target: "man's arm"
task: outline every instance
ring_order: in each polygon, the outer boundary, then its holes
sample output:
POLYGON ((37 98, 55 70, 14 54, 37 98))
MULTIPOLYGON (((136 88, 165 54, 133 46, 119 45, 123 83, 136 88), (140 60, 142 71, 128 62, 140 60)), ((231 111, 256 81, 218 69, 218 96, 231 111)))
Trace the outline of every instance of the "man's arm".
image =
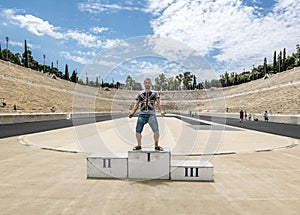
POLYGON ((156 100, 158 109, 159 109, 161 116, 163 116, 164 118, 165 114, 162 107, 160 100, 160 98, 157 98, 156 100))
POLYGON ((128 115, 129 118, 133 118, 132 117, 135 113, 137 110, 139 106, 140 101, 138 100, 137 99, 133 107, 133 111, 128 115))

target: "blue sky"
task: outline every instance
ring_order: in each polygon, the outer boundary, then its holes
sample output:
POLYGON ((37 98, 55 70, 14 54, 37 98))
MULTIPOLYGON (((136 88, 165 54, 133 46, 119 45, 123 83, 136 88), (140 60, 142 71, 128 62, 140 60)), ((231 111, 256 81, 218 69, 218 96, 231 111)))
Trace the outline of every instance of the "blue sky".
MULTIPOLYGON (((199 1, 169 0, 153 0, 135 1, 131 0, 117 1, 87 0, 58 1, 33 0, 23 1, 1 0, 0 5, 0 40, 2 48, 6 48, 5 37, 9 36, 9 49, 15 52, 23 53, 25 38, 34 57, 41 65, 43 61, 42 54, 46 55, 46 64, 54 63, 58 60, 59 69, 64 72, 65 63, 69 65, 69 70, 76 70, 80 73, 84 73, 84 66, 104 50, 122 41, 132 37, 151 35, 157 37, 164 37, 179 41, 196 50, 207 59, 212 68, 220 75, 226 70, 240 73, 245 69, 251 69, 253 65, 262 64, 265 56, 271 64, 273 57, 273 52, 287 48, 287 54, 294 52, 296 44, 300 43, 300 0, 256 0, 252 1, 246 0, 203 0, 199 1)), ((149 61, 153 68, 154 61, 149 61)))

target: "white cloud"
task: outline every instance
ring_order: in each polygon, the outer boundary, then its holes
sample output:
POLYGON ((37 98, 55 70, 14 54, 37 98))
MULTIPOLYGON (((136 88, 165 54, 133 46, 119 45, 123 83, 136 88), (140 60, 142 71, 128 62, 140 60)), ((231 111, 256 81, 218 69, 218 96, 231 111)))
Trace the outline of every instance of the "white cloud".
POLYGON ((60 53, 60 57, 61 56, 67 59, 83 64, 87 64, 92 62, 91 59, 88 58, 84 55, 82 53, 78 55, 78 52, 77 55, 71 54, 70 52, 66 51, 61 51, 60 53))
POLYGON ((140 10, 140 8, 138 7, 132 7, 130 3, 127 7, 127 5, 115 4, 102 4, 98 2, 88 2, 84 3, 79 3, 78 5, 78 9, 82 12, 88 12, 94 14, 98 13, 107 12, 113 13, 122 10, 126 10, 131 11, 136 10, 140 10))
POLYGON ((64 34, 64 38, 67 39, 72 39, 76 41, 77 41, 78 44, 83 46, 84 47, 92 48, 93 47, 100 47, 102 46, 102 42, 100 38, 94 35, 82 32, 81 32, 74 30, 69 30, 64 34))
POLYGON ((300 5, 298 1, 290 0, 283 0, 278 2, 273 9, 266 16, 256 14, 256 7, 250 7, 243 4, 241 0, 218 0, 212 1, 208 0, 198 1, 188 1, 180 0, 172 3, 168 0, 161 0, 157 1, 149 0, 148 7, 148 11, 152 11, 156 16, 158 11, 162 11, 160 15, 155 17, 151 23, 155 35, 162 37, 166 37, 181 41, 194 48, 202 54, 216 57, 217 63, 226 63, 230 66, 232 62, 232 67, 240 72, 242 68, 252 67, 252 64, 260 65, 266 56, 271 62, 273 51, 280 49, 287 48, 288 53, 293 52, 297 43, 299 43, 300 31, 300 5))
POLYGON ((9 41, 9 44, 13 46, 23 47, 25 45, 21 42, 13 41, 9 41))
MULTIPOLYGON (((15 40, 10 40, 9 43, 11 46, 22 47, 24 47, 24 42, 14 41, 15 40)), ((27 41, 27 48, 31 50, 32 49, 36 49, 40 48, 40 46, 35 44, 29 43, 27 41)))
POLYGON ((91 31, 95 33, 101 33, 108 30, 108 28, 103 27, 99 27, 98 26, 90 28, 91 31))
POLYGON ((158 15, 169 6, 176 1, 174 0, 167 0, 163 1, 159 0, 150 0, 152 1, 148 1, 146 6, 144 10, 146 12, 151 13, 155 15, 158 15))
POLYGON ((142 81, 145 77, 149 77, 153 78, 158 77, 159 74, 163 73, 168 77, 173 77, 180 73, 186 72, 186 68, 185 68, 177 63, 168 61, 168 60, 160 58, 154 57, 148 57, 142 58, 144 57, 140 58, 136 58, 132 59, 129 61, 124 62, 114 69, 111 75, 114 76, 121 76, 126 77, 127 75, 131 75, 135 80, 142 81))
POLYGON ((36 17, 29 14, 27 15, 13 15, 11 18, 14 23, 18 25, 22 28, 25 28, 32 33, 39 36, 47 35, 52 37, 56 39, 59 39, 63 38, 63 34, 62 34, 57 31, 60 28, 55 27, 52 25, 47 21, 45 21, 37 17, 36 17))
POLYGON ((126 41, 119 39, 108 39, 104 42, 103 47, 103 48, 108 49, 109 49, 117 47, 123 48, 128 47, 128 45, 126 41))
MULTIPOLYGON (((101 48, 103 44, 100 37, 89 33, 81 32, 77 30, 69 29, 63 29, 59 27, 54 26, 48 22, 38 17, 36 17, 30 14, 20 15, 21 14, 16 14, 18 11, 10 9, 6 9, 2 10, 2 16, 3 16, 12 23, 26 29, 33 34, 39 36, 43 36, 47 35, 55 39, 67 41, 74 41, 81 46, 88 48, 101 48)), ((106 28, 94 27, 93 30, 98 32, 102 31, 107 30, 106 28)))

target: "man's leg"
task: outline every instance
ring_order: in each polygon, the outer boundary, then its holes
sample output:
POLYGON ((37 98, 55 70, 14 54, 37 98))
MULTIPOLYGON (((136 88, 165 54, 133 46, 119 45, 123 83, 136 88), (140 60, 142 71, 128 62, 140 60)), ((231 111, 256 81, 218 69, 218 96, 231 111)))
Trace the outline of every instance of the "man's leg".
POLYGON ((154 132, 154 140, 155 146, 158 146, 159 138, 159 132, 157 131, 158 132, 154 132))
POLYGON ((141 149, 141 143, 142 137, 142 133, 145 122, 145 121, 144 117, 143 117, 139 115, 138 118, 136 126, 136 136, 137 144, 138 144, 135 148, 134 146, 134 150, 138 150, 141 149))
POLYGON ((136 133, 136 139, 139 147, 140 145, 141 147, 141 143, 142 135, 141 133, 136 133))
POLYGON ((158 127, 158 123, 155 115, 152 115, 149 120, 149 124, 154 134, 153 138, 154 136, 154 139, 155 149, 158 150, 162 151, 163 149, 164 148, 160 147, 158 143, 159 143, 159 138, 160 136, 158 127))

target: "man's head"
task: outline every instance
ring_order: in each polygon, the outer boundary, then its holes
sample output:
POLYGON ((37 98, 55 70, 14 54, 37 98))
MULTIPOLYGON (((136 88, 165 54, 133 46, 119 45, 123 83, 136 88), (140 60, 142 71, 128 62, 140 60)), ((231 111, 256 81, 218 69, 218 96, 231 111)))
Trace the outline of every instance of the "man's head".
POLYGON ((152 82, 151 84, 151 79, 150 78, 146 78, 144 81, 144 85, 145 89, 149 90, 151 88, 152 82))

